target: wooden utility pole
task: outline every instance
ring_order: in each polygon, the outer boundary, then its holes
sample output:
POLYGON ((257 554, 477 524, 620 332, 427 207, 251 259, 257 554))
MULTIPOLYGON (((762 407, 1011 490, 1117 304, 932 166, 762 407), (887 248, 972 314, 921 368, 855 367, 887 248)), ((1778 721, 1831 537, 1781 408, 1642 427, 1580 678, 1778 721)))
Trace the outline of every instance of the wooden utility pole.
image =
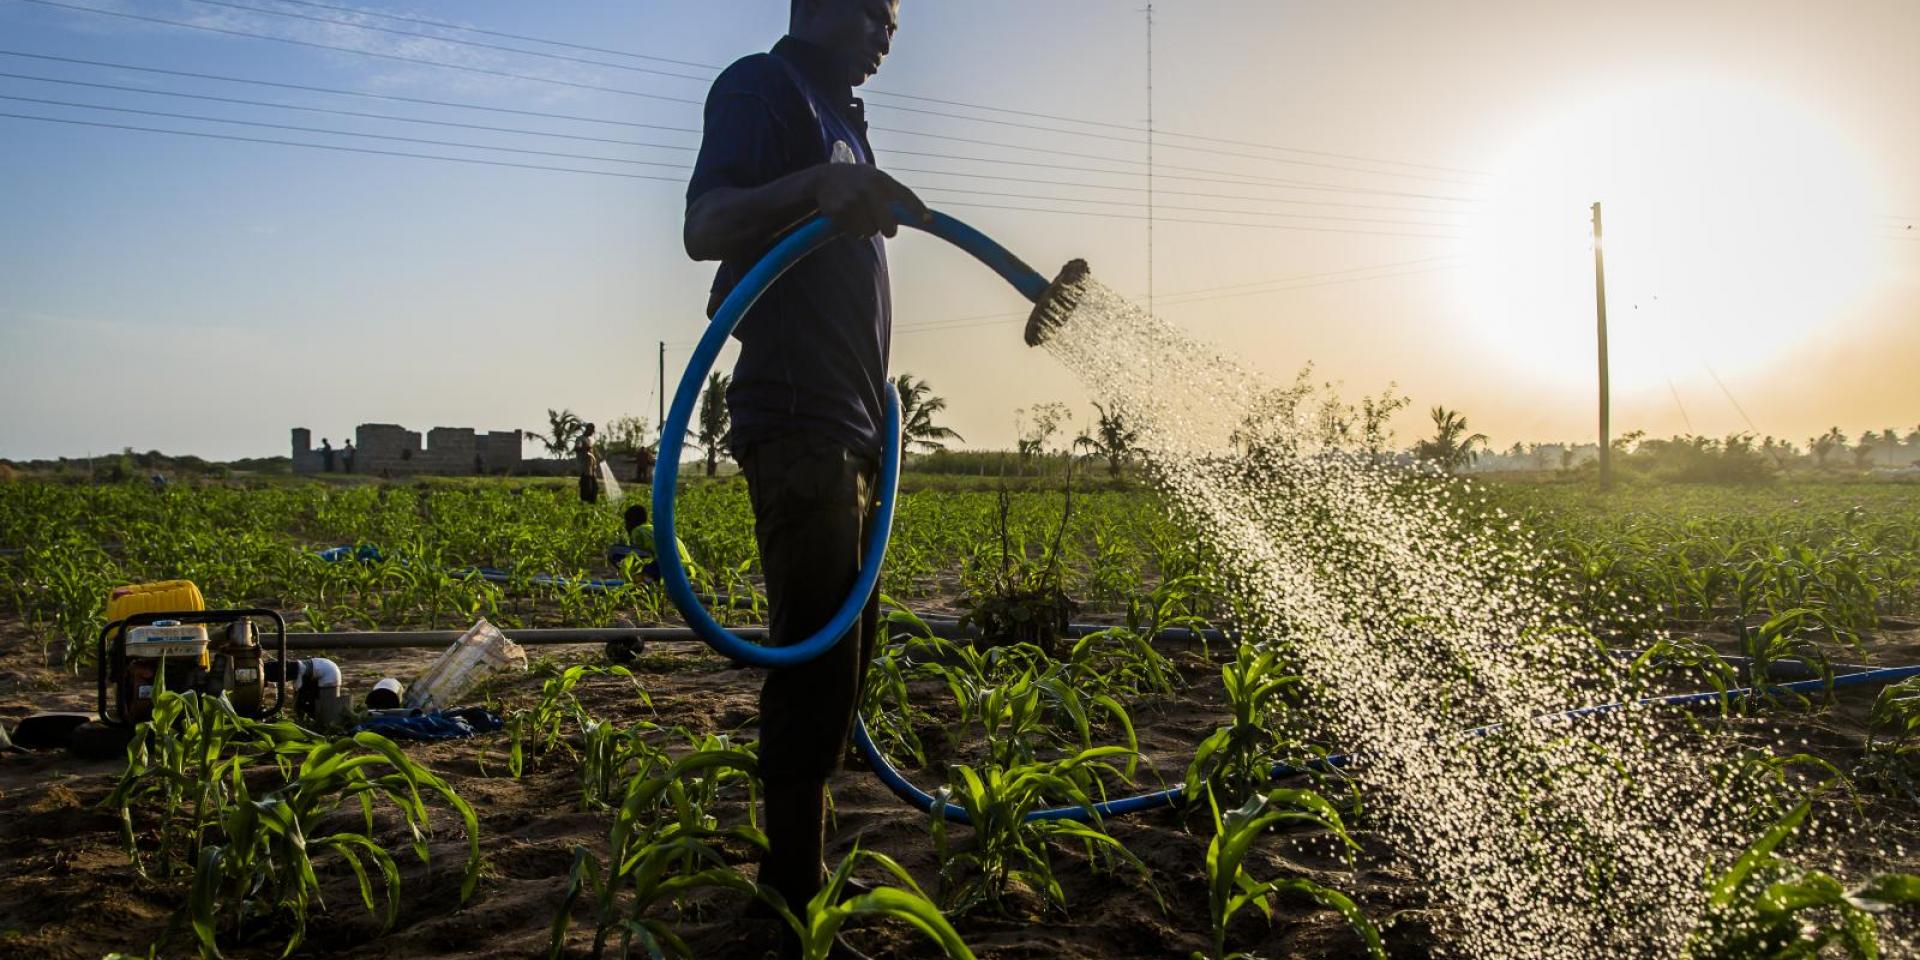
POLYGON ((1610 382, 1602 219, 1602 204, 1594 201, 1591 208, 1596 281, 1598 360, 1599 463, 1600 486, 1603 490, 1609 488, 1612 480, 1610 432, 1610 382))
MULTIPOLYGON (((656 425, 657 430, 663 437, 665 414, 664 376, 666 344, 663 340, 659 342, 657 391, 658 403, 658 419, 656 425)), ((659 455, 663 455, 665 451, 659 451, 659 455)))

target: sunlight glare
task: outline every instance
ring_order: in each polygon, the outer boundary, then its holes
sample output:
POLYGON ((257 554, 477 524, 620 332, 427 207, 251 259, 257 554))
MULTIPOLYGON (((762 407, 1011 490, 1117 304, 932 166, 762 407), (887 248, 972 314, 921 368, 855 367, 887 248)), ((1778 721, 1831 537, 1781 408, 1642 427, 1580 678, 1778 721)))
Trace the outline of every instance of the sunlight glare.
POLYGON ((1548 117, 1516 143, 1499 167, 1470 233, 1470 263, 1461 280, 1474 334, 1485 338, 1507 365, 1538 382, 1589 386, 1595 378, 1595 295, 1589 205, 1603 202, 1612 377, 1617 390, 1632 391, 1699 374, 1708 363, 1722 373, 1760 369, 1816 337, 1830 335, 1882 273, 1883 247, 1873 237, 1876 192, 1870 172, 1848 141, 1807 108, 1760 87, 1673 77, 1548 117))

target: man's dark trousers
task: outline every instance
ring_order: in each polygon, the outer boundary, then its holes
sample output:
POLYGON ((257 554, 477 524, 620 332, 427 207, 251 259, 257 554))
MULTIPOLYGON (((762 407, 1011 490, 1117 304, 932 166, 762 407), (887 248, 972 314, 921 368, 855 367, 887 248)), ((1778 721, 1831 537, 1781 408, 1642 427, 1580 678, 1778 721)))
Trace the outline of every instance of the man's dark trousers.
MULTIPOLYGON (((859 574, 864 537, 872 521, 877 463, 824 435, 799 433, 747 446, 735 453, 746 475, 770 609, 770 642, 777 647, 799 643, 825 625, 848 596, 859 574)), ((760 772, 768 792, 768 835, 779 861, 764 864, 761 880, 791 898, 816 884, 822 853, 822 788, 843 758, 877 632, 877 589, 869 598, 851 634, 812 662, 770 671, 761 692, 760 772)))

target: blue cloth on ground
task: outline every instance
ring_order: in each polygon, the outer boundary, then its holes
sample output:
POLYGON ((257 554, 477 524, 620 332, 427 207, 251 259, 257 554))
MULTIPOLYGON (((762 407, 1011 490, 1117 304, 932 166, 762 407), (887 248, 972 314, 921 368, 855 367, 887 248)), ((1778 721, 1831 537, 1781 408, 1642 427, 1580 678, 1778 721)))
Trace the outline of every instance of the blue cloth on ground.
POLYGON ((370 717, 354 728, 353 732, 370 731, 395 740, 440 741, 469 738, 477 734, 496 732, 504 727, 503 719, 482 707, 467 707, 447 711, 379 714, 370 717))

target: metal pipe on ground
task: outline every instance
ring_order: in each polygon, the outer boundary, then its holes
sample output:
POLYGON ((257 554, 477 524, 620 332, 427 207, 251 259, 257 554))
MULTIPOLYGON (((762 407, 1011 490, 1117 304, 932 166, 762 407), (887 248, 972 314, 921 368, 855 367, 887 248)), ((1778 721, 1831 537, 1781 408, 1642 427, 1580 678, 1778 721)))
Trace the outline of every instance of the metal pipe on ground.
MULTIPOLYGON (((432 630, 424 631, 367 631, 288 634, 287 650, 300 652, 354 650, 437 649, 446 647, 462 635, 460 630, 432 630)), ((502 631, 522 646, 597 644, 618 641, 679 644, 704 642, 692 629, 679 627, 606 627, 598 628, 536 628, 502 631)), ((948 639, 966 639, 979 636, 975 628, 962 629, 958 619, 936 618, 923 620, 936 636, 948 639)), ((1224 631, 1171 629, 1159 632, 1154 640, 1165 642, 1204 640, 1223 643, 1224 631)), ((1071 624, 1067 636, 1076 639, 1111 627, 1097 624, 1071 624)), ((745 639, 763 643, 767 637, 766 627, 744 627, 733 630, 745 639)))
MULTIPOLYGON (((438 649, 448 646, 464 634, 462 630, 431 630, 427 631, 372 631, 288 634, 286 647, 291 651, 383 650, 398 649, 438 649)), ((503 631, 515 642, 525 646, 596 644, 618 641, 632 641, 640 643, 699 643, 699 639, 690 629, 663 627, 647 628, 541 628, 503 631)), ((764 641, 765 628, 746 628, 743 633, 764 641)))
MULTIPOLYGON (((1190 642, 1204 640, 1210 643, 1226 642, 1229 638, 1227 632, 1216 629, 1205 629, 1169 628, 1156 633, 1153 639, 1157 642, 1190 642)), ((935 635, 947 639, 977 639, 981 634, 976 627, 962 628, 959 620, 948 618, 922 618, 935 635)), ((1113 629, 1120 625, 1108 624, 1077 623, 1068 625, 1065 635, 1067 639, 1079 639, 1091 634, 1113 629)))

